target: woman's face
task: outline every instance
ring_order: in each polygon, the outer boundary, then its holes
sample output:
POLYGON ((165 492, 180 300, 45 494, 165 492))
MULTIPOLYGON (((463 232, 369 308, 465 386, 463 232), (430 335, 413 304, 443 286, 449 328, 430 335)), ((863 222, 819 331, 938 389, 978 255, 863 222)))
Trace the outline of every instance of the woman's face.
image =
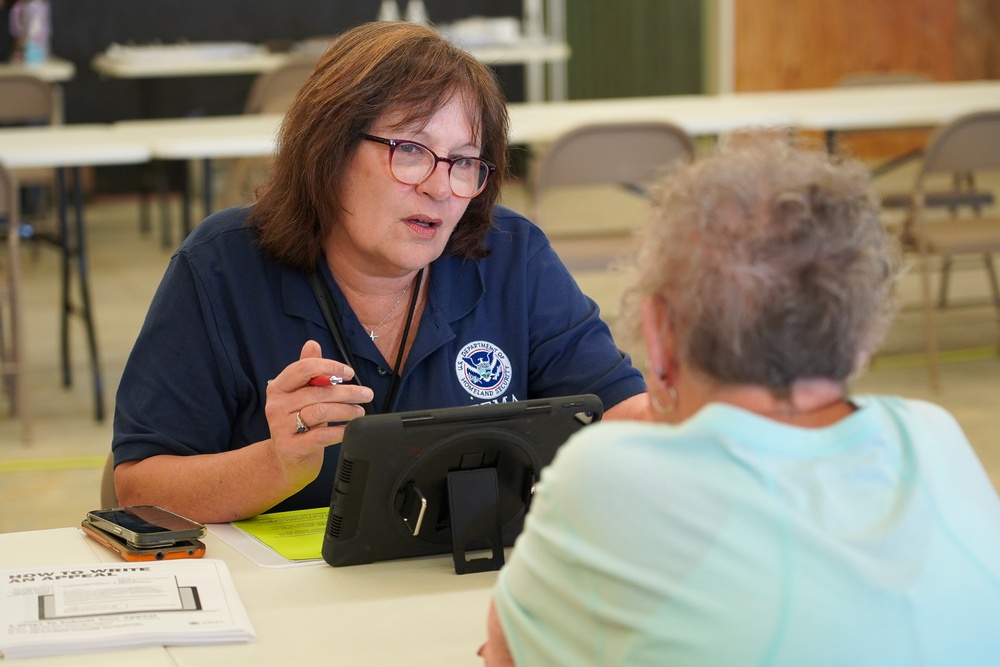
MULTIPOLYGON (((406 185, 393 178, 389 166, 389 146, 363 139, 355 155, 344 186, 345 213, 334 228, 324 250, 334 263, 347 262, 366 275, 385 277, 401 277, 425 267, 441 255, 451 234, 468 206, 470 199, 456 197, 451 190, 447 163, 438 162, 429 179, 418 185, 406 185)), ((462 98, 456 95, 433 115, 424 127, 400 125, 392 113, 375 123, 368 134, 388 139, 411 140, 425 145, 440 157, 480 156, 480 146, 475 142, 462 98)))

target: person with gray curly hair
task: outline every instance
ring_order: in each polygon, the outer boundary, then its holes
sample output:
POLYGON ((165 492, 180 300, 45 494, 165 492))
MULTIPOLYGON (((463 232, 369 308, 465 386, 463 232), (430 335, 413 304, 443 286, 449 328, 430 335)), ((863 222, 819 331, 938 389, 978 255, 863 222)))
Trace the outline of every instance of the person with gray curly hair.
MULTIPOLYGON (((632 297, 628 319, 640 323, 642 307, 672 328, 679 345, 678 355, 716 384, 758 386, 784 402, 798 397, 795 384, 808 378, 843 384, 880 343, 888 329, 895 307, 893 286, 900 267, 898 244, 883 230, 876 196, 870 189, 868 171, 860 163, 839 163, 813 153, 794 150, 782 142, 763 144, 704 161, 664 182, 657 194, 656 211, 638 258, 639 278, 630 295, 655 297, 644 305, 632 297)), ((844 393, 841 386, 830 386, 832 394, 844 393)))
POLYGON ((542 474, 523 532, 497 582, 488 621, 488 640, 480 652, 488 665, 772 665, 994 665, 1000 648, 1000 499, 956 421, 944 409, 926 402, 878 395, 850 395, 847 385, 882 341, 895 311, 894 286, 901 268, 900 249, 879 221, 879 203, 863 165, 776 141, 756 140, 675 169, 660 185, 637 260, 638 276, 626 299, 625 317, 634 319, 652 368, 648 381, 658 423, 620 422, 588 426, 570 440, 542 474))

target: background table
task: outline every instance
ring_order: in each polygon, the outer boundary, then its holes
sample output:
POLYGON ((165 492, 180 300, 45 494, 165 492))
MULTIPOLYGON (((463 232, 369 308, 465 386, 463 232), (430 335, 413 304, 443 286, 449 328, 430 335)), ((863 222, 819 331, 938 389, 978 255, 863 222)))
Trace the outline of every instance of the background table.
MULTIPOLYGON (((909 127, 933 127, 970 111, 1000 106, 1000 81, 975 81, 906 86, 878 86, 850 89, 841 88, 704 95, 667 96, 536 103, 513 103, 509 105, 511 144, 541 145, 581 125, 598 122, 667 120, 675 123, 693 136, 715 136, 738 130, 755 128, 820 130, 827 133, 831 143, 836 131, 909 127)), ((211 160, 218 158, 266 156, 273 153, 282 118, 281 114, 127 121, 115 124, 116 130, 148 144, 153 158, 164 160, 202 160, 204 167, 204 215, 212 212, 211 160)), ((185 205, 184 231, 191 229, 189 207, 185 205)))
POLYGON ((69 317, 78 314, 84 323, 92 370, 96 419, 103 420, 105 413, 103 395, 104 390, 90 294, 85 233, 84 207, 80 167, 145 163, 151 158, 148 143, 113 131, 110 125, 56 125, 0 129, 0 161, 9 168, 53 168, 57 171, 59 232, 55 240, 61 252, 61 283, 60 350, 64 385, 69 386, 72 380, 69 356, 69 317), (66 181, 67 168, 72 173, 74 222, 70 225, 70 195, 66 181), (74 264, 80 303, 75 303, 72 294, 72 268, 74 264))
MULTIPOLYGON (((1000 106, 1000 81, 968 81, 905 86, 877 86, 849 89, 841 88, 704 95, 668 96, 509 104, 511 144, 545 143, 566 132, 587 123, 629 120, 667 120, 676 123, 693 136, 717 135, 741 129, 762 128, 806 129, 832 132, 850 130, 937 126, 965 113, 1000 106)), ((147 142, 154 157, 165 159, 205 159, 270 155, 274 151, 281 114, 198 118, 141 120, 116 123, 113 127, 132 138, 147 142)))
MULTIPOLYGON (((214 211, 213 200, 212 161, 216 159, 267 156, 273 153, 277 145, 277 135, 283 116, 279 114, 246 114, 246 115, 124 121, 114 124, 113 128, 124 136, 147 143, 154 160, 200 161, 202 165, 202 182, 203 214, 207 216, 214 211)), ((181 238, 185 237, 192 228, 190 206, 190 183, 182 189, 183 200, 182 207, 181 238)), ((172 246, 168 214, 164 211, 161 232, 163 246, 172 246)), ((161 202, 165 200, 161 192, 161 202)))
MULTIPOLYGON (((291 58, 300 56, 293 52, 272 53, 261 51, 228 57, 157 59, 111 57, 106 53, 97 54, 91 61, 92 68, 103 76, 122 79, 147 79, 255 74, 273 70, 291 58)), ((525 69, 525 99, 529 102, 543 102, 546 98, 545 65, 549 65, 548 99, 563 101, 566 97, 566 63, 570 56, 570 48, 565 42, 541 37, 527 37, 513 43, 471 47, 466 49, 475 57, 490 66, 523 65, 525 69)))
MULTIPOLYGON (((288 569, 266 569, 254 564, 210 533, 206 536, 207 556, 225 561, 257 633, 259 641, 249 644, 134 649, 97 654, 31 659, 32 667, 72 664, 83 667, 133 667, 141 665, 184 667, 228 665, 255 666, 344 664, 372 667, 408 665, 434 667, 482 667, 476 652, 485 639, 485 618, 497 572, 457 575, 450 555, 337 568, 322 563, 288 569)), ((1 568, 116 562, 118 557, 86 538, 77 527, 44 531, 0 534, 0 564, 1 568)))
POLYGON ((92 68, 104 77, 126 79, 142 79, 203 76, 221 76, 237 74, 255 74, 275 69, 290 58, 287 53, 272 53, 261 51, 255 53, 223 58, 208 58, 200 59, 191 57, 154 59, 133 59, 112 57, 107 53, 99 53, 91 61, 92 68))
POLYGON ((568 101, 541 105, 514 103, 509 105, 512 144, 550 141, 559 134, 586 123, 626 120, 667 120, 676 123, 696 137, 754 127, 786 127, 827 132, 927 127, 935 127, 965 113, 1000 107, 1000 81, 989 80, 906 85, 732 93, 717 95, 691 95, 568 101))
POLYGON ((51 57, 43 63, 32 65, 26 65, 22 63, 0 63, 0 76, 28 74, 49 82, 55 83, 69 81, 75 76, 75 66, 72 62, 56 57, 51 57))

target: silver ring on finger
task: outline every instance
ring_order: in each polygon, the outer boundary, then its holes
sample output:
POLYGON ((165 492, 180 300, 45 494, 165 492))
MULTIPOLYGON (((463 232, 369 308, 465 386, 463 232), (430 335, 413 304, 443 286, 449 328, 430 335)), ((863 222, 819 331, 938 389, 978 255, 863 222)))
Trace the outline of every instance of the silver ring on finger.
POLYGON ((295 412, 296 432, 301 434, 306 432, 310 430, 310 427, 303 421, 301 416, 301 412, 295 412))

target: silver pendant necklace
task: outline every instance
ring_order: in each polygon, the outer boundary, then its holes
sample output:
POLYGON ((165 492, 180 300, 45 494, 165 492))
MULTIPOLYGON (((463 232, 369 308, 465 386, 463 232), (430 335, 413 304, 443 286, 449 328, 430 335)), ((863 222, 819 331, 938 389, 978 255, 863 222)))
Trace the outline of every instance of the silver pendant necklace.
POLYGON ((383 325, 402 300, 412 283, 412 280, 399 295, 396 301, 379 323, 373 327, 369 327, 363 324, 364 327, 369 330, 368 334, 373 343, 377 337, 376 331, 383 325))

